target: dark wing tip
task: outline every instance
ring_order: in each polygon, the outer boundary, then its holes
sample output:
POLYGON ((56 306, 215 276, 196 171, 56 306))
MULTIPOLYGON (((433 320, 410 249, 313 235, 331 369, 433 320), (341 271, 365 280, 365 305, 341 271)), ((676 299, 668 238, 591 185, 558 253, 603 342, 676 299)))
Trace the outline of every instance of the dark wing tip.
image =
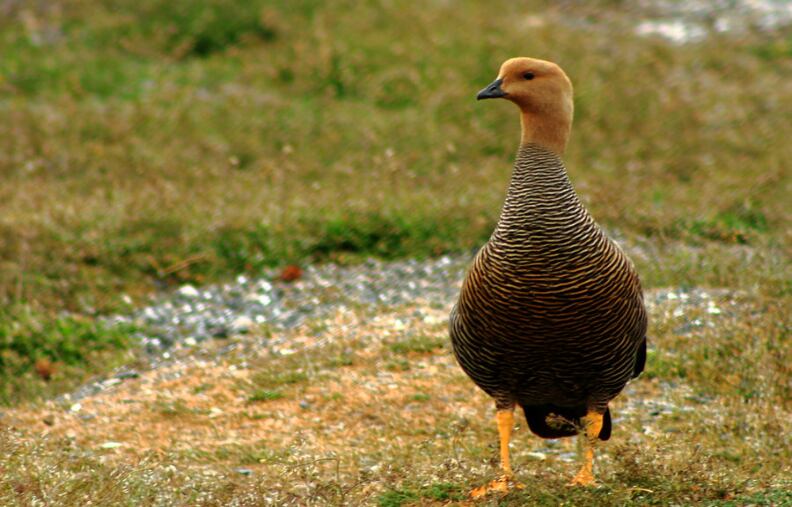
POLYGON ((636 357, 634 365, 633 379, 637 377, 644 371, 646 362, 647 354, 647 341, 646 337, 644 337, 640 346, 636 353, 636 357))
POLYGON ((598 436, 599 440, 606 441, 610 438, 612 430, 612 423, 611 416, 609 408, 607 408, 604 414, 603 421, 603 425, 598 436))

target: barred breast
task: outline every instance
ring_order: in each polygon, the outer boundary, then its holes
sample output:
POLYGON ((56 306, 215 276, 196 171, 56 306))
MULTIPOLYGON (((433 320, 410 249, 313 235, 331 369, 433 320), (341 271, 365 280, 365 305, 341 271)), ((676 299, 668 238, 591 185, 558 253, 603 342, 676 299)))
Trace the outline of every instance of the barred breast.
MULTIPOLYGON (((585 414, 587 408, 606 409, 607 403, 619 393, 628 381, 643 369, 647 320, 639 280, 633 265, 619 247, 606 237, 578 199, 559 156, 537 144, 520 147, 505 202, 495 231, 477 255, 464 281, 458 301, 451 314, 450 333, 454 353, 463 370, 502 407, 522 405, 530 421, 532 410, 542 419, 547 411, 553 411, 573 420, 585 414)), ((555 435, 539 424, 531 429, 541 436, 560 436, 575 433, 571 430, 555 435)))

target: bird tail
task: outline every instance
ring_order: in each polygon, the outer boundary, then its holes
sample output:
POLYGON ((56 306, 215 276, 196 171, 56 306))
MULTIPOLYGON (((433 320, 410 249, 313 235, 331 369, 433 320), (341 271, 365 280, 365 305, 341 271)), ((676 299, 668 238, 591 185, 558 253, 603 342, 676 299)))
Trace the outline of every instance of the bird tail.
MULTIPOLYGON (((586 415, 587 411, 586 407, 563 407, 550 404, 543 405, 523 405, 527 422, 531 431, 539 437, 548 439, 573 436, 579 433, 582 427, 581 418, 586 415)), ((606 409, 603 419, 603 425, 598 438, 604 441, 610 438, 612 425, 609 409, 606 409)))

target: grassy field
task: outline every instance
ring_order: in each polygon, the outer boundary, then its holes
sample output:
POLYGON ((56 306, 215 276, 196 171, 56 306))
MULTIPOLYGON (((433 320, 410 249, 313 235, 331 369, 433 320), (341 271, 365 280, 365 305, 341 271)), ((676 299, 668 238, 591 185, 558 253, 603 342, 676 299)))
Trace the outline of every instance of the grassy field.
MULTIPOLYGON (((211 341, 187 359, 150 371, 99 396, 83 399, 77 409, 58 403, 9 409, 3 420, 12 429, 0 430, 0 454, 7 457, 0 475, 0 504, 26 506, 42 498, 59 505, 192 505, 462 505, 470 489, 497 477, 498 450, 492 403, 459 369, 449 351, 445 321, 449 305, 417 305, 377 314, 348 311, 276 337, 296 352, 286 355, 254 335, 235 339, 235 352, 216 358, 211 341)), ((574 440, 544 441, 532 436, 520 419, 511 445, 516 477, 526 488, 482 501, 481 506, 636 505, 783 506, 792 502, 788 353, 780 344, 779 313, 748 298, 723 293, 695 306, 672 299, 651 307, 654 328, 647 372, 613 403, 615 435, 598 453, 596 471, 601 485, 596 489, 566 487, 577 466, 574 440)))
MULTIPOLYGON (((667 354, 663 350, 689 347, 659 323, 653 324, 659 351, 650 374, 665 382, 684 381, 728 404, 730 418, 747 411, 790 410, 790 316, 792 290, 790 209, 792 144, 792 39, 789 32, 722 34, 685 47, 632 35, 637 13, 621 2, 596 2, 574 8, 550 2, 253 1, 75 0, 21 2, 0 0, 0 223, 0 404, 30 403, 70 389, 92 375, 130 361, 130 329, 106 328, 94 318, 138 304, 153 292, 186 283, 202 284, 289 263, 354 262, 365 257, 423 257, 474 248, 487 238, 498 215, 520 129, 512 105, 474 101, 476 91, 491 81, 503 59, 519 54, 558 61, 576 85, 576 120, 566 160, 573 182, 594 216, 629 248, 646 287, 724 287, 748 296, 739 324, 751 327, 743 333, 725 326, 692 356, 667 354), (727 382, 722 377, 737 364, 758 368, 727 382), (742 392, 758 393, 747 402, 742 392)), ((422 501, 432 485, 411 476, 390 482, 393 499, 422 501)), ((781 462, 770 450, 740 448, 732 454, 740 463, 781 462)), ((629 446, 618 457, 627 476, 631 466, 651 479, 629 446)), ((128 473, 112 468, 102 484, 114 488, 114 477, 144 477, 148 461, 128 473)), ((688 488, 684 469, 668 464, 668 473, 688 488)), ((47 448, 55 464, 71 450, 47 448)), ((577 497, 541 489, 574 504, 577 497)), ((447 477, 452 493, 467 486, 447 477)), ((87 474, 96 463, 73 465, 87 474)), ((703 421, 689 420, 684 428, 699 428, 703 421)), ((686 502, 670 493, 659 500, 686 502)))

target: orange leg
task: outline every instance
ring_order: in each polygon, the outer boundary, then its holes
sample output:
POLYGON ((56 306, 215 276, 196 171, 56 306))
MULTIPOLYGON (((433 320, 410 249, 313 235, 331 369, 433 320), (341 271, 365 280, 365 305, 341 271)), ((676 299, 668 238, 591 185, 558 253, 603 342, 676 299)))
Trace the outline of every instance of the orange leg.
MULTIPOLYGON (((489 483, 488 485, 479 487, 471 491, 470 495, 474 498, 480 498, 493 491, 504 493, 508 492, 509 488, 509 483, 512 479, 513 474, 510 463, 509 444, 514 421, 514 407, 506 409, 498 410, 496 414, 496 419, 499 435, 501 466, 503 473, 500 478, 489 483)), ((515 483, 515 487, 522 489, 522 485, 515 483)))
POLYGON ((496 414, 496 420, 499 434, 499 438, 501 465, 504 475, 510 478, 512 475, 512 470, 510 464, 509 444, 514 422, 514 408, 503 410, 498 410, 496 414))
POLYGON ((603 423, 603 414, 592 411, 589 411, 583 418, 584 432, 581 436, 584 440, 585 447, 582 466, 576 475, 571 481, 570 485, 595 486, 596 484, 593 474, 593 468, 594 448, 597 442, 603 423))

